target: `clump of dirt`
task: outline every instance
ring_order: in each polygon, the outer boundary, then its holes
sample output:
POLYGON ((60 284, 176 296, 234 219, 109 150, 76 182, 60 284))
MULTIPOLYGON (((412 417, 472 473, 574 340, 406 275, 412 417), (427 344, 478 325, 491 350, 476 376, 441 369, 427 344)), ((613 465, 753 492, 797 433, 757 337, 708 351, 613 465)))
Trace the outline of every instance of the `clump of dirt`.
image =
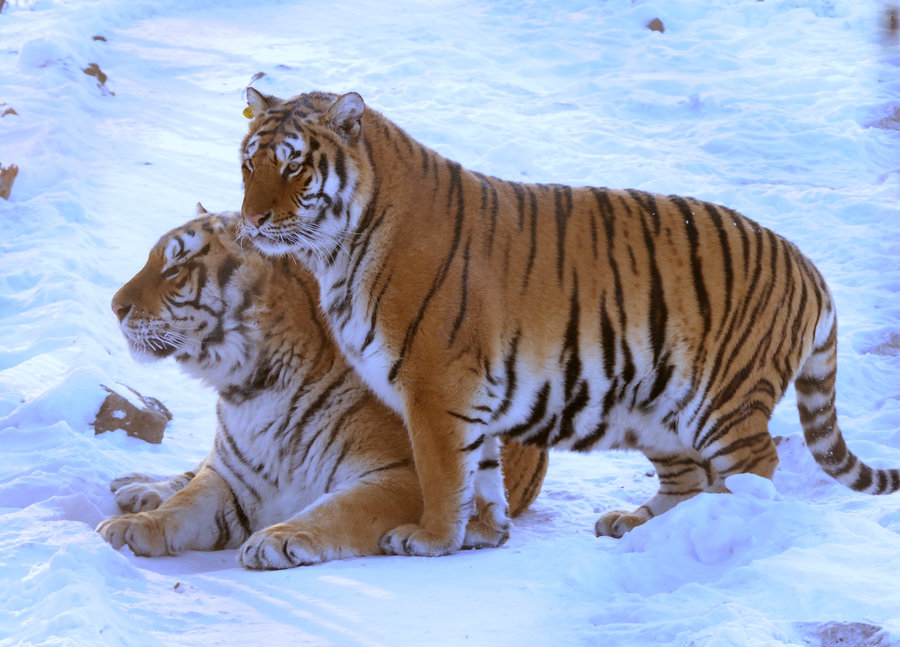
POLYGON ((97 78, 98 82, 98 86, 104 94, 113 96, 116 94, 107 88, 106 84, 108 77, 101 69, 97 63, 89 63, 87 67, 82 69, 82 72, 89 76, 97 78))
POLYGON ((165 429, 172 416, 168 409, 157 399, 143 396, 132 388, 126 387, 133 395, 127 397, 105 385, 101 385, 109 394, 101 405, 94 422, 95 435, 108 431, 123 429, 130 436, 139 438, 153 444, 158 444, 162 442, 165 429))

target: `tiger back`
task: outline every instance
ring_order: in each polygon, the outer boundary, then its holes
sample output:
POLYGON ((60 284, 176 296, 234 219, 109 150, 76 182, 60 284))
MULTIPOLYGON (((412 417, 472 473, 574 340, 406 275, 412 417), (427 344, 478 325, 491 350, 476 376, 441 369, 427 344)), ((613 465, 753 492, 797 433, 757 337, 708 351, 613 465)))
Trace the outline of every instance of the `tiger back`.
POLYGON ((374 391, 404 417, 410 432, 424 498, 424 511, 419 523, 400 526, 384 536, 384 549, 400 554, 440 555, 460 547, 474 499, 489 501, 487 521, 498 544, 508 531, 500 484, 498 437, 579 451, 626 448, 642 451, 653 464, 661 483, 657 494, 634 511, 610 511, 595 524, 597 534, 619 536, 699 492, 724 490, 726 477, 740 472, 771 476, 779 459, 767 427, 771 412, 793 381, 802 425, 811 454, 828 474, 855 490, 881 494, 900 489, 900 470, 871 469, 847 449, 835 417, 836 319, 831 297, 821 274, 794 245, 735 211, 691 198, 627 190, 514 183, 472 172, 428 149, 382 115, 366 107, 359 94, 308 93, 285 101, 247 89, 252 119, 241 149, 244 187, 242 234, 270 256, 293 255, 307 265, 319 281, 324 312, 340 347, 374 391))
MULTIPOLYGON (((111 518, 98 525, 98 532, 117 548, 126 544, 137 554, 150 556, 239 547, 241 564, 251 568, 283 568, 345 557, 379 554, 381 536, 390 528, 419 519, 423 502, 406 432, 396 415, 376 400, 336 349, 318 308, 318 287, 308 272, 288 258, 271 264, 251 246, 242 246, 234 240, 238 214, 204 214, 161 237, 144 268, 114 296, 112 305, 133 356, 144 361, 173 356, 182 368, 218 391, 217 426, 213 448, 204 461, 190 472, 158 482, 136 474, 114 481, 118 502, 133 513, 111 518)), ((511 442, 511 505, 523 511, 538 493, 546 468, 546 453, 511 442)), ((471 520, 472 534, 477 536, 478 519, 471 520)))

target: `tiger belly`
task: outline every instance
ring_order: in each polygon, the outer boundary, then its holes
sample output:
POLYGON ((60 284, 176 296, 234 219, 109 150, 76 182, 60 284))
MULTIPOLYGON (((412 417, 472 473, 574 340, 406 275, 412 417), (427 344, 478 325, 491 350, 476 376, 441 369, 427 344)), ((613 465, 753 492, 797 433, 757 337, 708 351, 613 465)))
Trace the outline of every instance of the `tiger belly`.
MULTIPOLYGON (((521 358, 509 371, 481 375, 468 410, 447 412, 456 417, 468 420, 466 443, 475 442, 480 435, 503 435, 527 443, 582 452, 615 449, 650 449, 656 452, 680 452, 691 445, 690 434, 680 422, 700 406, 700 398, 684 403, 684 399, 691 389, 686 376, 674 375, 663 392, 654 398, 652 406, 639 405, 647 400, 656 377, 650 366, 643 367, 643 377, 626 384, 618 376, 608 379, 604 374, 602 354, 598 352, 594 357, 581 357, 582 367, 577 389, 567 395, 565 367, 550 359, 528 360, 521 358)), ((373 392, 386 404, 405 418, 406 413, 400 387, 389 379, 390 368, 398 358, 384 350, 388 347, 377 332, 368 343, 351 332, 361 330, 362 326, 347 325, 340 329, 339 342, 351 363, 373 392)), ((494 357, 493 366, 502 366, 503 357, 494 357)))
POLYGON ((483 380, 469 414, 489 434, 501 434, 529 443, 582 452, 615 449, 650 449, 663 452, 678 452, 691 444, 679 423, 685 415, 685 410, 675 410, 690 388, 685 380, 672 379, 666 390, 655 399, 651 407, 635 405, 653 381, 651 377, 632 385, 621 385, 619 378, 607 379, 599 362, 585 361, 579 386, 566 393, 566 377, 563 370, 539 369, 522 366, 516 372, 514 394, 501 396, 504 385, 495 380, 483 380))

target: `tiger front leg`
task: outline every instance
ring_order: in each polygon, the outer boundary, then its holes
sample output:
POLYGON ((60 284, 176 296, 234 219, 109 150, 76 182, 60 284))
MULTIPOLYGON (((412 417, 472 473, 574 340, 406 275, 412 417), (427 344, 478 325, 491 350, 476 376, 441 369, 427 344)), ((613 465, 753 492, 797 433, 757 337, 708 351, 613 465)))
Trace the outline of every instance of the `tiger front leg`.
POLYGON ((341 490, 324 495, 297 516, 287 521, 270 526, 254 533, 241 547, 240 563, 247 568, 262 570, 282 569, 314 564, 335 559, 381 554, 380 541, 385 532, 401 524, 415 522, 421 516, 422 504, 416 473, 412 465, 403 463, 378 471, 379 478, 368 477, 341 490))
POLYGON ((237 505, 233 492, 224 479, 211 469, 205 467, 181 490, 154 510, 112 517, 100 523, 96 531, 117 550, 126 544, 136 555, 153 557, 179 554, 188 550, 210 550, 237 547, 249 533, 246 518, 237 505))
POLYGON ((475 476, 485 436, 476 428, 471 439, 467 437, 468 425, 451 413, 446 403, 439 400, 437 406, 427 407, 428 400, 419 395, 406 399, 407 421, 419 483, 421 487, 424 509, 418 524, 411 523, 400 525, 387 532, 381 540, 381 548, 385 553, 398 555, 439 556, 457 552, 463 545, 467 523, 474 512, 475 476))
POLYGON ((501 448, 499 436, 485 436, 481 456, 475 476, 475 516, 468 521, 462 548, 487 548, 501 546, 509 538, 510 524, 506 495, 501 466, 501 448))

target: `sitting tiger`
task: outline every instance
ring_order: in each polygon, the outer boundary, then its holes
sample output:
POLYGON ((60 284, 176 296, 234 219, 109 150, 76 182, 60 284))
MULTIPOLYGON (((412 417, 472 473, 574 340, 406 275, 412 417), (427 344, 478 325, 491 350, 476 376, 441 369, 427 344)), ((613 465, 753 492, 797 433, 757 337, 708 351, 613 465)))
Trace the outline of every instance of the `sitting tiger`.
MULTIPOLYGON (((212 450, 197 469, 158 483, 136 474, 112 482, 121 506, 136 513, 113 517, 99 524, 97 531, 116 548, 126 544, 138 555, 154 556, 241 547, 239 558, 244 566, 256 569, 285 568, 339 558, 379 554, 381 535, 395 526, 419 520, 423 502, 403 422, 371 394, 335 347, 318 308, 318 288, 313 278, 291 258, 270 263, 250 246, 241 247, 234 239, 239 214, 202 214, 196 219, 164 235, 150 253, 146 266, 113 296, 112 307, 135 358, 145 361, 173 356, 184 370, 218 390, 218 425, 212 450)), ((510 505, 521 512, 536 498, 547 467, 546 454, 513 441, 507 445, 510 505)), ((481 546, 481 524, 476 517, 470 521, 466 545, 481 546)))
POLYGON ((827 473, 854 490, 881 494, 900 489, 900 471, 869 468, 846 448, 835 415, 836 319, 832 298, 820 273, 794 245, 733 210, 693 199, 627 190, 514 183, 473 172, 423 146, 353 93, 341 95, 313 92, 285 100, 248 90, 249 131, 240 146, 244 187, 242 235, 271 256, 291 255, 302 261, 319 281, 323 311, 339 346, 373 390, 406 420, 425 500, 420 522, 397 526, 383 537, 383 549, 397 554, 442 555, 461 547, 475 499, 483 499, 497 544, 509 532, 499 466, 499 437, 582 452, 614 448, 640 449, 654 465, 661 484, 657 493, 634 511, 609 511, 595 525, 596 534, 618 537, 700 491, 724 491, 727 476, 747 472, 771 478, 779 459, 767 426, 774 407, 792 381, 808 448, 827 473))

